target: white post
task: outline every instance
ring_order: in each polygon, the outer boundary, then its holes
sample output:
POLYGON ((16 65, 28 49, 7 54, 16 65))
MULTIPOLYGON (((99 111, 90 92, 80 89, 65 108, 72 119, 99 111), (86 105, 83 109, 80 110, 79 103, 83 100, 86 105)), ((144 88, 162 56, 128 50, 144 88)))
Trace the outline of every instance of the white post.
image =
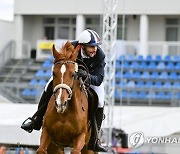
POLYGON ((148 53, 148 37, 149 27, 148 16, 146 15, 141 15, 140 18, 140 41, 139 54, 144 55, 142 56, 146 56, 148 53))
POLYGON ((22 58, 22 49, 23 35, 23 16, 21 15, 16 15, 14 20, 15 24, 15 28, 14 26, 15 30, 14 28, 15 33, 16 47, 15 56, 16 60, 18 58, 22 58))
POLYGON ((83 15, 82 14, 78 14, 76 17, 76 40, 77 38, 81 32, 85 29, 85 19, 83 15))

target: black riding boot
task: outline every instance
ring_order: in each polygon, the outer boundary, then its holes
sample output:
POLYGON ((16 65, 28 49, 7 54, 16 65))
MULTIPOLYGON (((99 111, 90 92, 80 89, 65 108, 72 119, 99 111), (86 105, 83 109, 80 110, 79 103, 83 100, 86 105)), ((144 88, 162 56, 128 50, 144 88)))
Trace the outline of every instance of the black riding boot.
POLYGON ((38 105, 38 112, 37 110, 38 114, 34 117, 34 116, 31 118, 26 119, 21 126, 21 128, 30 133, 34 130, 32 129, 36 130, 40 130, 42 125, 43 117, 47 109, 48 103, 50 99, 50 98, 52 95, 52 83, 53 82, 49 83, 47 90, 43 92, 42 97, 41 95, 40 101, 38 105), (28 122, 26 121, 31 120, 28 122))
POLYGON ((88 145, 88 149, 91 150, 95 151, 96 152, 107 152, 108 150, 108 149, 102 146, 100 140, 99 138, 98 140, 98 134, 101 128, 102 121, 104 116, 103 112, 103 108, 98 108, 98 109, 95 116, 97 117, 95 117, 96 119, 97 129, 93 128, 95 129, 92 129, 91 137, 88 145), (95 131, 97 130, 98 132, 95 131))

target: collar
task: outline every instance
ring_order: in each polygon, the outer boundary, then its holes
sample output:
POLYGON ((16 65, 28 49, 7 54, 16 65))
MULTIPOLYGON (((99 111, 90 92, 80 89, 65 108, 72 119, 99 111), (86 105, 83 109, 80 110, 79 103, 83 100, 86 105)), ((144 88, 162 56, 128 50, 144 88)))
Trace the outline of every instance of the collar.
POLYGON ((83 49, 81 49, 81 57, 84 58, 91 58, 87 56, 83 53, 83 49))

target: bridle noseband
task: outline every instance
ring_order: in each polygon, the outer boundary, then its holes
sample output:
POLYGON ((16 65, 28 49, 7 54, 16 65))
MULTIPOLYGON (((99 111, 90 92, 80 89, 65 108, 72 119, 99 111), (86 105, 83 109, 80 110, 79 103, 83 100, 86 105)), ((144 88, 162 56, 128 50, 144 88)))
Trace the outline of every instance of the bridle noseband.
MULTIPOLYGON (((54 87, 53 93, 55 97, 55 93, 56 93, 58 89, 62 88, 67 90, 69 94, 68 100, 71 100, 72 94, 72 90, 73 92, 72 88, 67 85, 67 84, 62 83, 57 85, 54 87)), ((71 63, 75 65, 75 73, 79 72, 78 71, 78 64, 76 62, 67 60, 68 61, 58 61, 54 63, 54 65, 59 64, 64 64, 71 63)), ((74 79, 76 77, 75 75, 74 79)))

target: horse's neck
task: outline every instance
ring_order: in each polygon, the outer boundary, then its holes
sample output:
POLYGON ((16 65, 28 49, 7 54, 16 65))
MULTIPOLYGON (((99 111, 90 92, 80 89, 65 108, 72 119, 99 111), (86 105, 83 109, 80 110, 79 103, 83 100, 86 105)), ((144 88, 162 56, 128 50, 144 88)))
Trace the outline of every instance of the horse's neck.
POLYGON ((85 97, 84 99, 84 91, 80 89, 79 81, 77 80, 75 80, 73 92, 71 103, 71 107, 75 110, 77 110, 82 109, 84 101, 85 97))

